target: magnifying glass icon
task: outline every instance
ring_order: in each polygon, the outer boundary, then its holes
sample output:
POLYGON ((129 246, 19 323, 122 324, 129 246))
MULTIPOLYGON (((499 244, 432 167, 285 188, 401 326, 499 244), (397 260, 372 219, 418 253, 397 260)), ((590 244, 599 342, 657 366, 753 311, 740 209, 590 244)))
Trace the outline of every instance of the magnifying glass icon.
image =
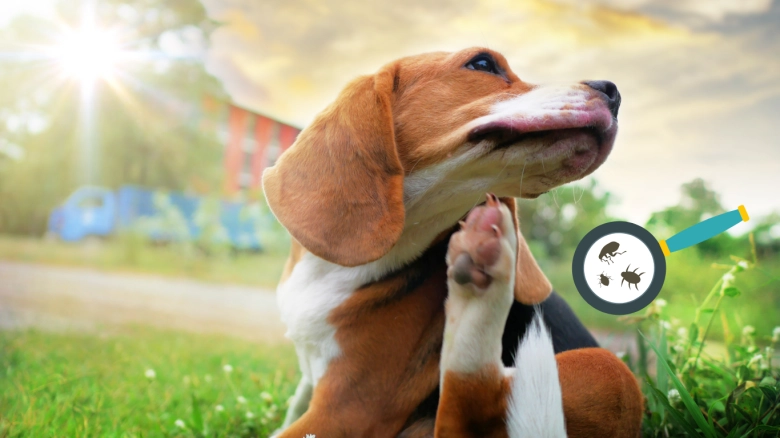
POLYGON ((710 218, 686 229, 665 240, 657 240, 649 231, 633 223, 620 221, 603 224, 590 231, 580 242, 575 251, 572 264, 572 272, 575 285, 582 298, 596 309, 609 314, 623 315, 641 310, 653 301, 659 294, 666 276, 666 257, 672 253, 697 244, 725 231, 738 224, 750 220, 744 205, 739 208, 710 218))

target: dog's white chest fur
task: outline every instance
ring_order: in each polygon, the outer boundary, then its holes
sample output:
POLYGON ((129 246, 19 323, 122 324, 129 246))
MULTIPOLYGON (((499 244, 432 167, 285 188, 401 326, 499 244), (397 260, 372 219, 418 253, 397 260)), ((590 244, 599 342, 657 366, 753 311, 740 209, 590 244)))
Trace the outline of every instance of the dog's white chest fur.
POLYGON ((327 320, 333 310, 343 304, 345 300, 361 286, 373 280, 376 272, 367 265, 349 268, 330 263, 307 252, 295 266, 289 278, 277 288, 277 300, 282 320, 288 328, 286 336, 294 342, 304 377, 313 385, 322 377, 331 361, 341 355, 341 349, 335 338, 336 328, 327 320))

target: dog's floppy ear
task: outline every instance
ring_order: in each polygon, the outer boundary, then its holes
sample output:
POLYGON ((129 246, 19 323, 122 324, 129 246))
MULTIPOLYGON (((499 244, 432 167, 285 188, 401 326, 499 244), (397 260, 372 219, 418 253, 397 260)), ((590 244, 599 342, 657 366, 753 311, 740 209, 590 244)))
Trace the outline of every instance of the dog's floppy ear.
POLYGON ((393 67, 387 67, 374 75, 361 77, 352 82, 341 92, 336 101, 317 116, 310 126, 302 131, 293 146, 280 157, 274 166, 263 173, 263 187, 268 204, 277 218, 303 247, 321 258, 343 266, 357 266, 380 258, 394 246, 403 231, 405 216, 403 201, 403 169, 397 153, 391 103, 394 79, 393 67))
POLYGON ((553 287, 538 265, 530 250, 526 241, 520 231, 516 208, 516 203, 514 198, 501 198, 501 201, 506 204, 512 213, 513 223, 516 228, 518 245, 515 287, 514 293, 516 300, 524 304, 530 305, 539 303, 545 300, 550 294, 553 287))

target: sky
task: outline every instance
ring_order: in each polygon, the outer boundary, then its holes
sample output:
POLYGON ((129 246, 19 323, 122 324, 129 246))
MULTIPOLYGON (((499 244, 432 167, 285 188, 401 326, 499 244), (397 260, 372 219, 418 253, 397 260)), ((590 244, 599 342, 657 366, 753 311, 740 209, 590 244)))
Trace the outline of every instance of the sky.
MULTIPOLYGON (((225 24, 214 32, 206 64, 238 104, 303 127, 354 77, 376 71, 382 65, 399 57, 435 50, 453 51, 472 46, 485 46, 502 52, 519 78, 532 83, 562 83, 591 79, 607 79, 616 83, 624 99, 620 113, 620 131, 610 158, 593 176, 620 200, 613 214, 643 224, 652 212, 679 202, 681 184, 701 176, 721 195, 721 203, 729 210, 743 203, 754 218, 780 209, 780 36, 780 0, 429 0, 400 0, 369 2, 362 0, 202 0, 210 16, 225 24)), ((17 13, 49 14, 52 0, 30 0, 5 4, 0 23, 17 13)))

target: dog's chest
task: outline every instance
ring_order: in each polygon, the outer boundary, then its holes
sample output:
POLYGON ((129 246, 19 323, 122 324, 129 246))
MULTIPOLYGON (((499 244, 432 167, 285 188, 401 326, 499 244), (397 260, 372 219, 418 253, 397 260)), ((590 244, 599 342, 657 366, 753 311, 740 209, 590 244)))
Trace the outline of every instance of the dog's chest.
POLYGON ((277 299, 282 321, 288 326, 286 336, 294 342, 299 359, 302 373, 314 386, 325 372, 330 362, 341 355, 342 351, 336 339, 336 329, 328 320, 330 314, 341 305, 363 284, 371 280, 373 276, 367 266, 348 268, 325 261, 307 252, 297 264, 288 279, 277 288, 277 299))

